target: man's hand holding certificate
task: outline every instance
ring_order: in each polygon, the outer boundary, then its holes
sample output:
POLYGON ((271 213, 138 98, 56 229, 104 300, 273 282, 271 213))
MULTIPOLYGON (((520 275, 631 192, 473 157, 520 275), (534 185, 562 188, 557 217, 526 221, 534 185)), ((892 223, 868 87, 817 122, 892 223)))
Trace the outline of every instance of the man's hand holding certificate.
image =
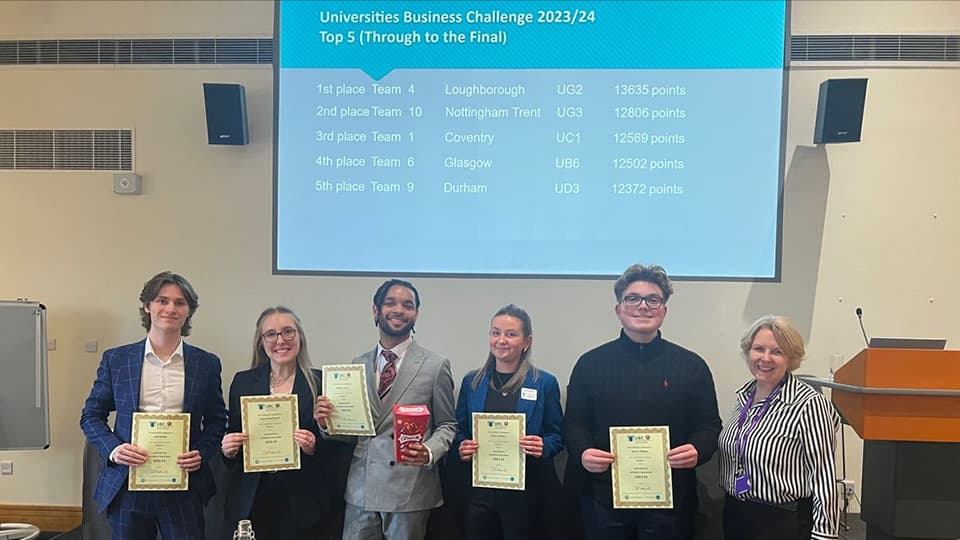
POLYGON ((521 413, 472 413, 472 431, 477 444, 476 451, 472 458, 472 486, 481 487, 520 490, 525 490, 526 455, 521 451, 520 439, 526 432, 526 416, 521 413))
POLYGON ((189 445, 190 413, 143 413, 137 412, 133 414, 131 443, 147 452, 148 457, 142 465, 130 467, 128 475, 128 490, 133 491, 173 490, 183 491, 188 489, 189 474, 178 463, 178 456, 187 452, 189 445))
POLYGON ((328 433, 335 435, 375 436, 375 431, 372 419, 366 377, 365 366, 361 364, 349 364, 345 365, 325 365, 322 370, 323 376, 322 387, 325 395, 334 406, 326 423, 328 433))
POLYGON ((243 442, 243 472, 273 471, 295 469, 300 469, 300 449, 294 437, 294 433, 299 427, 297 394, 279 394, 266 396, 240 396, 242 431, 248 436, 243 442))
POLYGON ((610 447, 615 459, 611 467, 614 508, 653 508, 666 509, 673 508, 672 491, 672 472, 667 456, 669 449, 670 439, 668 426, 643 426, 641 427, 610 427, 610 447))

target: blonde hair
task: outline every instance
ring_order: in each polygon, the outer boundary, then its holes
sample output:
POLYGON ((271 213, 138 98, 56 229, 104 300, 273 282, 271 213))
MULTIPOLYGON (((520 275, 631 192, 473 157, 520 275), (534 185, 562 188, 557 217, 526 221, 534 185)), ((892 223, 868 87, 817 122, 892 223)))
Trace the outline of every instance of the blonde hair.
POLYGON ((805 356, 805 349, 803 339, 799 331, 791 321, 785 317, 777 315, 767 315, 754 322, 744 334, 740 341, 741 354, 745 360, 749 360, 749 352, 757 333, 761 330, 766 329, 771 331, 776 341, 787 360, 788 371, 794 371, 799 367, 805 356))
POLYGON ((299 369, 303 372, 310 390, 312 398, 311 403, 316 400, 318 393, 317 385, 312 372, 312 363, 309 356, 306 337, 299 317, 290 309, 284 306, 266 308, 257 319, 253 344, 253 356, 250 368, 257 368, 263 365, 268 365, 270 360, 263 345, 261 325, 265 319, 271 315, 278 314, 288 315, 293 320, 297 330, 300 348, 296 361, 299 369))
MULTIPOLYGON (((513 392, 522 386, 528 372, 532 370, 536 381, 539 377, 539 371, 528 361, 532 348, 532 341, 530 346, 524 349, 521 353, 517 370, 500 390, 504 392, 513 392)), ((509 316, 522 322, 524 338, 532 338, 532 322, 528 313, 520 306, 513 304, 509 304, 499 309, 494 315, 492 320, 499 316, 509 316)), ((489 387, 495 389, 493 378, 496 360, 493 353, 489 353, 482 367, 476 372, 471 383, 471 388, 476 390, 485 374, 490 374, 489 387)))

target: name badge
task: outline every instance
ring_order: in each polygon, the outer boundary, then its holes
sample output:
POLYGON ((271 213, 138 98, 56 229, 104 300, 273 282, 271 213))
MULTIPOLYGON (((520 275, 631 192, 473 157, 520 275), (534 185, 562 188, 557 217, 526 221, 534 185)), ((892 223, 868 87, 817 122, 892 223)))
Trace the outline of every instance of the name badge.
POLYGON ((531 400, 535 401, 537 398, 537 390, 532 388, 521 388, 521 399, 527 400, 531 400))
POLYGON ((735 476, 735 485, 734 487, 736 496, 740 496, 750 491, 751 487, 749 478, 745 472, 739 474, 735 476))

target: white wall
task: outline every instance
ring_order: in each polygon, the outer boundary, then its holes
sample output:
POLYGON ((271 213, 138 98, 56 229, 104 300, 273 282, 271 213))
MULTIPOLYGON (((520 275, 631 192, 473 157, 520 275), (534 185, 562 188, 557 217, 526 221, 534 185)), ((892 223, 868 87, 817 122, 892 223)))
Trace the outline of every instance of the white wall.
MULTIPOLYGON (((75 128, 135 128, 136 171, 144 177, 145 194, 128 198, 112 194, 110 173, 0 172, 0 298, 30 297, 48 305, 49 334, 59 342, 51 356, 52 447, 43 452, 2 452, 0 458, 15 460, 15 476, 0 478, 0 503, 80 504, 82 434, 78 427, 79 412, 94 375, 100 355, 83 352, 83 342, 94 338, 104 348, 141 338, 136 298, 143 281, 158 270, 171 268, 190 278, 201 296, 192 342, 223 356, 226 387, 233 373, 248 366, 254 318, 267 305, 284 303, 302 314, 316 363, 342 362, 376 344, 369 299, 381 279, 271 276, 272 81, 270 67, 126 67, 0 66, 0 129, 75 128), (238 82, 246 85, 251 142, 246 148, 214 147, 206 145, 201 88, 202 81, 238 82)), ((960 147, 960 70, 952 69, 793 69, 790 74, 782 284, 678 282, 664 331, 666 337, 700 352, 712 366, 724 417, 732 405, 732 391, 749 376, 737 354, 737 340, 746 324, 770 311, 794 317, 810 340, 803 372, 826 374, 831 354, 851 356, 862 347, 853 307, 863 305, 872 335, 946 336, 954 348, 960 345, 960 285, 952 278, 960 258, 955 247, 960 231, 960 163, 954 157, 960 147), (829 77, 869 76, 863 143, 816 149, 811 147, 818 83, 829 77)), ((507 301, 526 305, 534 319, 537 362, 565 382, 579 353, 617 335, 610 281, 415 279, 424 301, 418 326, 418 341, 451 357, 457 379, 484 358, 489 315, 507 301)), ((20 1, 0 4, 0 39, 137 36, 269 36, 272 32, 272 2, 42 2, 20 1)), ((793 33, 960 33, 960 2, 836 2, 796 1, 792 13, 793 33)), ((848 472, 859 483, 860 439, 848 433, 848 472)), ((642 245, 623 264, 643 261, 642 245)), ((732 215, 750 208, 729 208, 732 215)))

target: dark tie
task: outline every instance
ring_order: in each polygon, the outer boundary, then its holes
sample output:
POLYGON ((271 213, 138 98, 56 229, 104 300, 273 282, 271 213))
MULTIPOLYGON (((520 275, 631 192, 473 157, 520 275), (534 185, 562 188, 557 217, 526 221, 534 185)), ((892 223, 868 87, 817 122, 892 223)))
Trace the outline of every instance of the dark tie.
POLYGON ((395 380, 397 374, 395 362, 398 357, 395 353, 389 350, 383 350, 381 354, 385 360, 385 364, 381 372, 379 381, 378 394, 381 400, 384 398, 395 380))

